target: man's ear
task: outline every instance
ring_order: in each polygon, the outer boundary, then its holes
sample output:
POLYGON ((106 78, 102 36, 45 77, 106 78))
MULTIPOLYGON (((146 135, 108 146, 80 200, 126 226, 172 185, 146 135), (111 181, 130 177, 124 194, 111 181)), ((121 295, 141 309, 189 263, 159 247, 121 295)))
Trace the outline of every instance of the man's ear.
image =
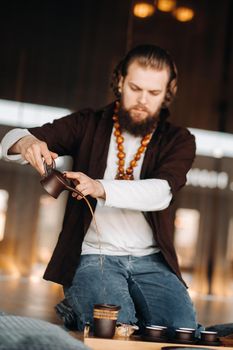
POLYGON ((118 87, 119 94, 120 93, 122 93, 124 79, 122 75, 119 80, 118 87))

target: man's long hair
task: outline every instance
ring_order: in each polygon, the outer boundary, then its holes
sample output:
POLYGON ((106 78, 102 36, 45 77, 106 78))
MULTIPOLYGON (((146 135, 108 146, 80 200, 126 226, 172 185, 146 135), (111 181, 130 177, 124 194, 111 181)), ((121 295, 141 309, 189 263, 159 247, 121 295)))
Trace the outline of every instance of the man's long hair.
POLYGON ((111 86, 116 97, 119 99, 121 95, 118 87, 119 81, 121 77, 125 78, 127 74, 130 64, 136 61, 140 66, 144 67, 148 67, 159 71, 163 69, 167 69, 169 73, 169 79, 166 93, 162 108, 166 110, 174 98, 176 94, 177 88, 177 69, 175 64, 172 58, 168 52, 161 48, 155 45, 139 45, 134 48, 128 52, 126 56, 118 63, 113 72, 111 86))

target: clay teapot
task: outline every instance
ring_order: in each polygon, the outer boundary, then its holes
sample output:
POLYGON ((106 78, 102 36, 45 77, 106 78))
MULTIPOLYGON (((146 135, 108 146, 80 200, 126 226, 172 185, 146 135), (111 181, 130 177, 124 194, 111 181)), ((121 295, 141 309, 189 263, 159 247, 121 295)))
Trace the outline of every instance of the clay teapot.
POLYGON ((42 186, 46 191, 48 193, 53 197, 56 198, 60 195, 60 193, 66 190, 77 193, 77 194, 83 198, 84 196, 82 193, 72 186, 71 182, 66 178, 64 174, 57 170, 56 167, 54 160, 51 165, 49 165, 44 162, 44 166, 45 172, 40 182, 42 186))

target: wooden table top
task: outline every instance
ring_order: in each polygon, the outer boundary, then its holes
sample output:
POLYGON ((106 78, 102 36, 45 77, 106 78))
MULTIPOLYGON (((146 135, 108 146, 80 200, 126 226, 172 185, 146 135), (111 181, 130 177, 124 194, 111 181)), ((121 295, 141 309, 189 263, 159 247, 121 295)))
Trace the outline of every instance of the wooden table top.
POLYGON ((161 348, 174 346, 179 347, 184 347, 205 348, 213 349, 218 350, 233 350, 233 347, 215 346, 191 344, 164 343, 154 342, 143 341, 138 337, 133 337, 127 338, 116 336, 112 339, 97 338, 89 335, 84 337, 83 333, 79 332, 70 332, 71 335, 78 339, 83 341, 89 347, 94 350, 161 350, 161 348))
POLYGON ((174 346, 179 347, 185 347, 204 348, 220 350, 233 349, 232 347, 213 346, 194 345, 178 344, 168 343, 148 342, 139 340, 135 340, 129 339, 130 340, 120 339, 114 339, 116 338, 111 339, 95 338, 88 337, 84 339, 84 343, 92 349, 95 350, 160 350, 164 347, 169 347, 174 346))

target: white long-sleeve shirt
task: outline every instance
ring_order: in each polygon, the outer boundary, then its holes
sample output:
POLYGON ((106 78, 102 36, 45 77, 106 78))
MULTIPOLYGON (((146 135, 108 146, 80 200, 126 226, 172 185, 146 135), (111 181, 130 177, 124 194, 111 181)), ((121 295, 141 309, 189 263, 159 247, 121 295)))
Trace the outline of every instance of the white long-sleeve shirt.
MULTIPOLYGON (((95 212, 95 216, 99 231, 101 235, 99 241, 97 235, 93 219, 85 236, 82 248, 82 254, 99 254, 99 242, 101 245, 101 250, 102 254, 113 255, 128 255, 141 256, 151 254, 159 250, 154 239, 152 231, 142 212, 143 211, 155 211, 162 210, 168 207, 172 197, 169 184, 166 180, 154 179, 139 180, 142 163, 144 158, 144 153, 134 169, 134 181, 120 180, 115 180, 115 176, 117 172, 117 147, 114 136, 112 132, 108 154, 107 165, 103 179, 100 180, 105 190, 106 196, 106 200, 98 200, 95 212)), ((28 163, 19 155, 8 155, 9 148, 22 137, 30 134, 28 130, 24 129, 12 129, 2 140, 2 158, 9 161, 11 160, 23 164, 28 163)), ((134 156, 140 144, 141 138, 133 136, 124 131, 124 147, 126 155, 125 161, 126 167, 134 156)))

